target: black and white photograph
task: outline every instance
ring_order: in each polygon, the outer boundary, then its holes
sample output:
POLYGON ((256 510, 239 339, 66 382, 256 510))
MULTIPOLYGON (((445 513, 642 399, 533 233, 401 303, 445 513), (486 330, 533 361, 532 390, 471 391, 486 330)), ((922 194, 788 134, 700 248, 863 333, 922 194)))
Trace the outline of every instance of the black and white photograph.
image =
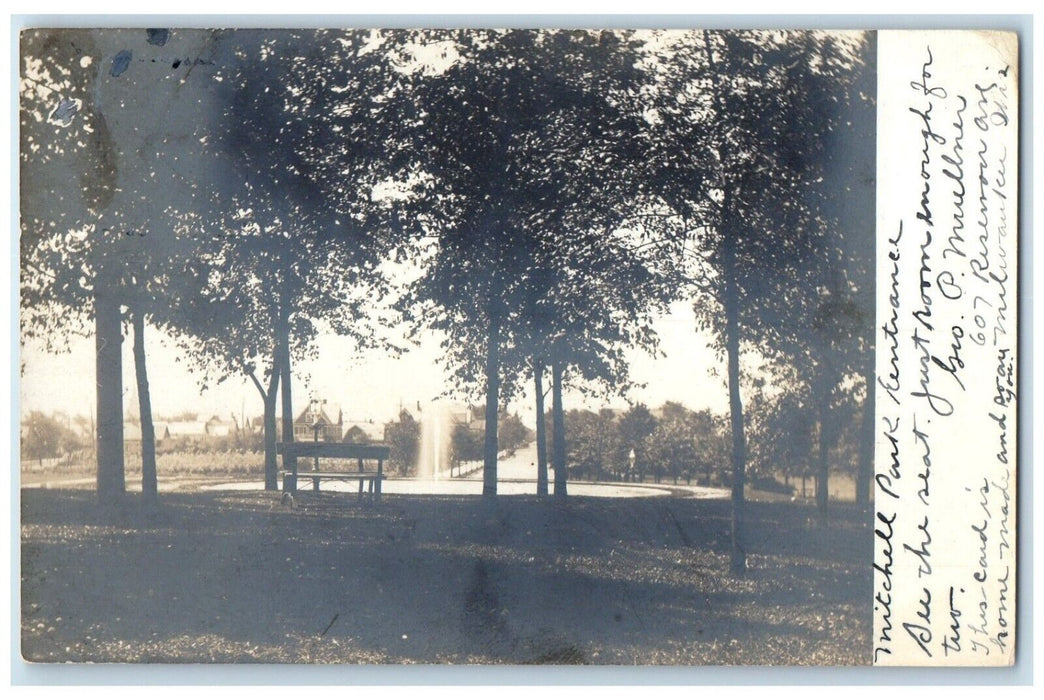
MULTIPOLYGON (((19 51, 19 530, 20 654, 27 662, 729 666, 861 666, 887 662, 900 638, 925 650, 928 665, 954 650, 973 654, 979 608, 970 593, 958 632, 956 588, 935 596, 934 617, 884 600, 875 585, 900 586, 901 562, 938 575, 941 532, 906 544, 890 504, 907 485, 929 506, 929 411, 966 388, 975 323, 919 337, 920 381, 895 357, 912 351, 901 309, 890 327, 879 309, 900 291, 878 272, 891 259, 877 189, 895 170, 879 163, 878 31, 736 29, 190 29, 144 28, 32 28, 21 31, 19 51), (887 459, 887 429, 908 431, 908 420, 887 413, 898 394, 913 406, 918 466, 887 459)), ((925 190, 910 193, 910 213, 899 226, 921 261, 919 299, 954 300, 964 271, 942 277, 943 266, 972 257, 985 196, 967 191, 967 238, 927 198, 949 197, 958 150, 941 114, 957 89, 931 85, 930 59, 896 83, 941 106, 907 108, 925 190), (927 263, 932 235, 958 252, 927 263)), ((1000 575, 993 529, 1015 525, 978 491, 994 521, 960 530, 976 538, 975 582, 1000 575)), ((974 141, 976 99, 990 102, 986 128, 1006 128, 1000 93, 967 96, 966 169, 987 158, 974 141)), ((1005 593, 982 619, 983 664, 1008 653, 1005 593)), ((1015 392, 991 414, 1005 446, 1015 392)), ((1006 318, 983 290, 982 323, 983 334, 1006 318)), ((977 269, 986 284, 1003 284, 983 251, 977 269)), ((1014 350, 1001 349, 1001 375, 1014 382, 1014 350)))

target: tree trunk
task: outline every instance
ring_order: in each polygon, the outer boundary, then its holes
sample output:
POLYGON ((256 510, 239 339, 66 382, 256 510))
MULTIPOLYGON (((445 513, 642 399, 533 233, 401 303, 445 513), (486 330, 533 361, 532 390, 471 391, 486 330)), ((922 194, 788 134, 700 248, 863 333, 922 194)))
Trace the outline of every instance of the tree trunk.
POLYGON ((554 496, 564 497, 567 495, 567 474, 565 440, 565 431, 562 392, 563 369, 560 354, 557 348, 552 352, 552 416, 553 424, 552 447, 552 457, 554 472, 554 496))
POLYGON ((482 492, 484 496, 495 496, 497 492, 497 464, 498 442, 497 429, 500 379, 499 370, 500 321, 497 314, 491 312, 489 324, 489 336, 486 357, 486 390, 483 479, 483 488, 482 492))
POLYGON ((816 402, 818 415, 819 428, 816 470, 816 502, 818 514, 824 522, 828 516, 829 474, 829 449, 830 443, 829 412, 829 392, 820 388, 816 402))
POLYGON ((875 378, 874 355, 871 349, 868 360, 864 363, 864 380, 866 384, 867 393, 863 408, 863 416, 860 434, 860 443, 858 467, 856 483, 856 500, 859 505, 868 508, 872 503, 871 484, 874 468, 875 436, 875 378))
POLYGON ((94 292, 96 351, 97 420, 96 428, 97 448, 97 474, 96 481, 98 497, 103 504, 109 502, 125 491, 123 439, 122 380, 122 335, 120 305, 117 297, 106 287, 106 283, 99 274, 94 292))
MULTIPOLYGON (((282 441, 285 445, 294 442, 294 416, 292 395, 291 366, 289 343, 289 324, 288 319, 285 315, 281 320, 278 330, 277 347, 280 354, 279 369, 281 376, 282 419, 282 441)), ((283 471, 293 471, 296 467, 296 456, 284 453, 283 458, 283 471)))
POLYGON ((545 421, 543 379, 544 364, 541 358, 534 358, 534 378, 536 398, 536 435, 537 457, 537 495, 548 495, 548 472, 546 442, 546 428, 545 421))
MULTIPOLYGON (((265 489, 270 491, 279 490, 279 474, 277 454, 276 450, 277 436, 276 408, 278 393, 278 388, 273 386, 273 390, 264 403, 264 415, 263 419, 265 464, 265 489)), ((276 378, 278 383, 278 374, 276 378)))
POLYGON ((813 383, 813 397, 816 407, 819 426, 818 445, 816 455, 816 503, 819 516, 824 523, 828 519, 830 449, 834 439, 834 427, 830 404, 833 388, 839 383, 834 370, 836 365, 833 346, 828 340, 824 346, 822 360, 820 364, 819 375, 813 383))
POLYGON ((280 353, 277 347, 273 352, 273 362, 267 390, 263 386, 252 371, 248 373, 263 400, 263 432, 265 463, 265 490, 278 490, 278 463, 276 450, 277 436, 276 410, 280 380, 280 353))
POLYGON ((736 242, 730 227, 726 227, 723 262, 725 330, 731 430, 732 436, 732 518, 730 570, 733 574, 742 575, 746 570, 745 533, 745 472, 746 452, 743 411, 740 392, 739 345, 739 296, 736 281, 736 242))
MULTIPOLYGON (((735 214, 732 208, 733 185, 726 185, 725 197, 721 207, 723 214, 721 225, 723 240, 722 270, 725 323, 724 341, 726 350, 732 445, 732 520, 730 568, 733 574, 742 575, 746 572, 745 531, 745 483, 746 449, 739 381, 739 293, 737 281, 737 228, 734 224, 735 214)), ((718 68, 711 45, 709 31, 703 30, 704 46, 711 74, 718 74, 718 68)), ((721 114, 727 113, 719 85, 715 84, 714 97, 721 114)), ((726 162, 726 153, 718 152, 720 162, 726 162)), ((719 141, 719 148, 723 151, 729 146, 719 141)))
POLYGON ((133 352, 139 404, 139 414, 141 433, 142 485, 143 500, 148 504, 155 504, 158 500, 158 484, 156 458, 155 433, 151 409, 151 399, 147 371, 144 341, 144 315, 140 310, 132 309, 131 314, 134 337, 133 352))

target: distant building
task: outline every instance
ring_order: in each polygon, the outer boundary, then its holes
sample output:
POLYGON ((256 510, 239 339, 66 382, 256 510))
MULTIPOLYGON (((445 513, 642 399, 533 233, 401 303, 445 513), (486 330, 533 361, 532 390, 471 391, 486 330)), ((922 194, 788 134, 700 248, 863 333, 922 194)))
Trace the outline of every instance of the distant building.
POLYGON ((451 425, 455 426, 460 425, 475 433, 484 433, 486 421, 484 417, 473 405, 469 404, 465 406, 455 406, 451 408, 449 414, 451 425))
MULTIPOLYGON (((295 442, 311 442, 316 440, 318 430, 318 440, 324 442, 380 443, 384 441, 384 423, 371 419, 354 420, 345 418, 344 412, 339 406, 323 401, 313 401, 297 414, 293 424, 295 442)), ((246 422, 246 430, 252 434, 264 434, 264 416, 256 416, 246 422)), ((282 418, 277 414, 276 419, 277 440, 282 441, 282 418)))
MULTIPOLYGON (((140 423, 126 421, 123 425, 123 438, 125 444, 140 444, 142 441, 142 433, 140 423)), ((169 440, 171 436, 167 423, 163 422, 154 422, 153 426, 156 444, 159 445, 162 441, 169 440)))
POLYGON ((325 442, 340 442, 343 435, 343 412, 338 409, 336 423, 331 417, 324 402, 312 402, 307 408, 298 415, 294 422, 294 440, 300 442, 317 440, 325 442))
POLYGON ((227 437, 239 433, 239 427, 234 415, 228 422, 215 415, 205 422, 205 433, 207 437, 227 437))
MULTIPOLYGON (((481 410, 471 404, 449 403, 444 405, 444 413, 437 414, 447 417, 451 430, 456 426, 460 425, 473 432, 484 433, 485 429, 485 418, 481 410)), ((400 410, 404 410, 420 423, 424 424, 424 407, 418 402, 414 405, 406 405, 400 410)))
POLYGON ((167 427, 170 437, 176 439, 187 439, 197 441, 202 441, 206 439, 206 422, 197 420, 191 421, 172 421, 167 424, 167 427))
MULTIPOLYGON (((212 439, 225 438, 239 433, 240 428, 234 416, 229 420, 225 420, 216 415, 205 421, 195 420, 154 421, 153 426, 157 445, 164 441, 173 439, 185 442, 205 443, 212 439)), ((124 443, 141 443, 141 425, 136 421, 124 421, 124 443)))
POLYGON ((377 423, 372 420, 366 421, 345 421, 343 424, 343 430, 342 441, 354 443, 369 443, 382 442, 385 436, 383 423, 377 423))
POLYGON ((450 421, 455 424, 469 425, 473 422, 474 408, 470 404, 466 406, 454 405, 450 407, 449 412, 450 421))

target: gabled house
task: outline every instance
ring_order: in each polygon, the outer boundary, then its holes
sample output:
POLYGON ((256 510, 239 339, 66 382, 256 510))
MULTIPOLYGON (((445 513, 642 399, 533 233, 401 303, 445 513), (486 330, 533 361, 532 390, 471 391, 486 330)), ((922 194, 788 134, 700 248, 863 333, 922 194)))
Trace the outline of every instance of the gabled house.
POLYGON ((338 409, 337 418, 335 422, 328 412, 325 404, 313 403, 298 415, 294 422, 294 440, 300 442, 307 442, 317 440, 327 442, 340 442, 343 435, 343 413, 338 409))

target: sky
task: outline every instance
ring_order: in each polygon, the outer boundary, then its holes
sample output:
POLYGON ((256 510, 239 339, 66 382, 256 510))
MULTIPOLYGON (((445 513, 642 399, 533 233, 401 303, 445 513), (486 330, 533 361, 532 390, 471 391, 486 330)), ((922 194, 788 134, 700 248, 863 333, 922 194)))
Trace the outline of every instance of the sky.
MULTIPOLYGON (((396 358, 374 351, 359 355, 346 338, 329 335, 318 338, 318 359, 295 366, 294 409, 301 412, 313 396, 343 409, 346 419, 385 421, 395 418, 400 406, 435 400, 449 388, 435 335, 424 337, 419 346, 396 358)), ((654 358, 640 351, 631 352, 632 378, 646 386, 633 391, 629 398, 655 407, 671 399, 697 410, 704 408, 723 413, 728 409, 723 366, 718 361, 706 335, 698 333, 689 303, 675 303, 668 314, 655 322, 663 356, 654 358)), ((146 353, 154 416, 168 416, 188 411, 204 415, 261 415, 261 396, 246 377, 235 377, 201 391, 201 373, 190 371, 191 363, 170 339, 151 327, 146 329, 146 353)), ((94 410, 94 338, 74 340, 68 353, 55 355, 33 342, 22 345, 21 364, 20 411, 23 416, 33 410, 88 415, 94 410)), ((137 414, 137 396, 130 337, 124 341, 124 411, 137 414)), ((565 408, 627 407, 626 398, 589 398, 571 391, 564 398, 565 408)), ((507 407, 529 425, 534 425, 531 390, 507 407)))

